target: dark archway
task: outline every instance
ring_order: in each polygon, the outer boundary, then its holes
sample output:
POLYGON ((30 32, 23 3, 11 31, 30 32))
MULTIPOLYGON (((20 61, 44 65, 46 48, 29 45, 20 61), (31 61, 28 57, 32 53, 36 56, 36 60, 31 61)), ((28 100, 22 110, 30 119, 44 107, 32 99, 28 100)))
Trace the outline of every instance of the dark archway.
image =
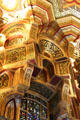
POLYGON ((7 118, 9 120, 9 119, 12 120, 10 119, 15 120, 16 120, 16 102, 14 98, 10 100, 5 106, 4 114, 5 118, 7 118), (13 112, 13 116, 11 116, 12 114, 13 112))
POLYGON ((53 77, 54 73, 54 69, 53 65, 49 60, 45 59, 43 61, 43 67, 47 69, 47 71, 49 74, 49 78, 51 79, 53 77))

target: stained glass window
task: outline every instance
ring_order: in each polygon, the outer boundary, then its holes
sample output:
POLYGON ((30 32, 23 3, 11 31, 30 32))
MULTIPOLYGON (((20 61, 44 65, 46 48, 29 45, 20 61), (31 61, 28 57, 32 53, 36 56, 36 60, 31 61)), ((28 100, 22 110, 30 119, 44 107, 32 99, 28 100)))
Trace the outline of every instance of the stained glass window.
POLYGON ((23 99, 22 98, 21 103, 20 116, 20 120, 26 120, 27 114, 27 100, 23 99))
POLYGON ((37 97, 29 94, 26 94, 25 98, 21 100, 20 116, 20 120, 47 120, 47 109, 45 101, 44 101, 37 97))
POLYGON ((46 120, 47 116, 47 109, 45 107, 41 106, 41 116, 42 120, 46 120))
POLYGON ((27 120, 40 120, 40 105, 35 102, 31 100, 28 100, 28 104, 27 108, 28 106, 28 111, 27 120))

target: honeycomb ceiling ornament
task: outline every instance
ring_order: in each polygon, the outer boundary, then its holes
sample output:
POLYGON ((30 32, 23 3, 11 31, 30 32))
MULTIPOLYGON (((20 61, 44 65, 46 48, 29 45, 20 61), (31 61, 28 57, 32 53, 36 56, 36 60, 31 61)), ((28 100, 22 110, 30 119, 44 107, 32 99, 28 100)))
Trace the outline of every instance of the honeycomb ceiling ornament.
POLYGON ((57 0, 59 1, 54 0, 53 3, 53 5, 56 19, 57 18, 61 18, 59 17, 70 15, 71 14, 79 18, 80 18, 80 11, 79 13, 80 9, 80 1, 78 0, 57 0))
MULTIPOLYGON (((36 29, 38 28, 38 25, 40 25, 36 20, 40 20, 39 22, 41 21, 41 31, 39 34, 44 34, 44 33, 49 36, 54 42, 52 42, 49 41, 47 45, 45 43, 43 47, 45 47, 46 51, 50 52, 54 56, 56 56, 56 59, 64 57, 73 57, 74 59, 73 53, 69 54, 69 51, 72 49, 67 49, 71 46, 69 46, 69 42, 76 42, 77 37, 79 36, 80 28, 80 20, 74 16, 66 16, 66 13, 64 17, 59 16, 61 17, 59 18, 55 17, 54 14, 56 14, 54 9, 53 8, 54 3, 53 4, 50 2, 43 0, 42 1, 38 0, 21 0, 13 1, 15 7, 10 8, 10 6, 8 6, 5 4, 9 3, 9 1, 4 4, 3 5, 4 1, 5 0, 1 1, 1 8, 2 6, 1 12, 2 18, 5 19, 7 13, 8 15, 8 21, 11 23, 6 22, 4 26, 0 28, 1 34, 2 34, 0 47, 4 46, 4 51, 2 52, 1 50, 1 64, 7 64, 20 61, 25 60, 26 60, 27 56, 29 57, 27 54, 26 56, 28 50, 27 47, 28 46, 23 44, 28 42, 27 41, 29 42, 29 40, 34 40, 39 43, 37 39, 38 35, 37 34, 38 30, 36 33, 36 41, 34 37, 36 29), (30 26, 33 22, 36 24, 36 27, 30 26), (5 5, 6 5, 6 7, 9 7, 9 9, 8 10, 2 7, 5 5), (23 54, 24 52, 24 56, 19 54, 22 52, 23 54), (33 17, 34 21, 32 21, 31 17, 33 17), (31 35, 33 35, 33 39, 31 39, 31 35), (23 15, 23 17, 22 17, 18 15, 23 15), (53 49, 50 48, 54 46, 54 49, 52 48, 53 49), (45 23, 47 27, 44 26, 45 23), (3 37, 4 35, 5 39, 3 39, 3 37), (28 35, 30 37, 27 39, 28 35), (58 48, 55 46, 59 46, 59 48, 58 48), (25 13, 25 15, 22 14, 25 13), (30 30, 33 29, 33 31, 30 30), (53 43, 55 44, 53 45, 52 43, 53 43), (15 56, 15 57, 13 56, 14 54, 15 56), (9 61, 6 61, 7 59, 9 61), (36 19, 34 18, 37 17, 36 19), (6 57, 8 56, 9 58, 6 57), (17 12, 17 16, 16 14, 17 12), (11 21, 12 19, 12 23, 11 21), (4 60, 5 58, 6 60, 4 60)), ((34 55, 35 52, 35 50, 33 50, 34 53, 32 54, 33 56, 30 56, 30 58, 35 58, 36 55, 34 55)), ((63 0, 62 0, 61 4, 59 4, 58 8, 56 11, 60 9, 60 5, 62 4, 63 5, 63 0)), ((42 43, 41 46, 39 44, 39 47, 43 48, 42 47, 42 43)), ((72 50, 74 51, 74 47, 76 46, 73 46, 72 50)), ((11 1, 10 0, 10 5, 11 5, 11 1)), ((57 5, 58 3, 55 2, 57 5)), ((16 65, 13 67, 15 68, 16 65)), ((63 7, 61 8, 65 9, 63 7)), ((16 62, 17 66, 18 64, 16 62)), ((3 69, 6 67, 2 66, 4 67, 3 69)), ((75 1, 74 3, 76 4, 75 1)), ((77 50, 78 52, 78 49, 77 50)), ((11 66, 10 67, 11 69, 11 66)))

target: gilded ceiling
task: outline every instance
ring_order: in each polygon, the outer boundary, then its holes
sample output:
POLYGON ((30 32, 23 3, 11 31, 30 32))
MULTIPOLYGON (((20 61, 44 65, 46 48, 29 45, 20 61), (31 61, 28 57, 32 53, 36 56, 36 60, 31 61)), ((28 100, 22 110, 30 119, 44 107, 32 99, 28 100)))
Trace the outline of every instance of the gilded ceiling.
MULTIPOLYGON (((68 95, 75 97, 75 93, 76 93, 78 89, 77 89, 80 85, 80 1, 78 0, 13 0, 0 0, 0 89, 7 88, 13 88, 15 93, 16 89, 19 92, 26 91, 28 90, 30 86, 30 81, 31 83, 31 90, 37 92, 38 94, 42 94, 43 97, 48 99, 57 92, 58 88, 62 85, 62 80, 64 79, 65 80, 65 84, 62 89, 62 95, 64 100, 64 95, 69 98, 66 99, 72 100, 68 95), (70 91, 65 92, 65 85, 66 87, 67 86, 70 91), (49 94, 47 94, 47 91, 49 91, 49 94), (42 91, 44 91, 43 95, 42 91), (52 68, 53 72, 51 70, 52 68), (72 89, 75 88, 75 90, 72 89), (75 81, 77 80, 78 82, 75 81), (42 89, 41 91, 39 90, 42 89)), ((78 95, 77 93, 76 98, 78 97, 79 99, 79 93, 78 95)), ((70 100, 69 103, 70 105, 70 100)))

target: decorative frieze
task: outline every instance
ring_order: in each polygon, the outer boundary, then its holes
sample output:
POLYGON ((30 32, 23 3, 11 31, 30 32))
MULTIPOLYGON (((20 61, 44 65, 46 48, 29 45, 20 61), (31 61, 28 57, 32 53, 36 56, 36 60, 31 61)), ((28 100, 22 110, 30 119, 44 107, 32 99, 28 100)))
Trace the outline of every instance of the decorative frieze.
POLYGON ((52 42, 48 40, 43 39, 39 41, 40 50, 43 52, 47 51, 48 53, 52 55, 53 59, 60 58, 64 56, 64 55, 60 48, 57 46, 52 42))
POLYGON ((14 49, 10 50, 12 49, 6 51, 6 64, 9 64, 14 63, 19 61, 26 60, 26 56, 27 52, 26 51, 26 47, 22 47, 14 49))

